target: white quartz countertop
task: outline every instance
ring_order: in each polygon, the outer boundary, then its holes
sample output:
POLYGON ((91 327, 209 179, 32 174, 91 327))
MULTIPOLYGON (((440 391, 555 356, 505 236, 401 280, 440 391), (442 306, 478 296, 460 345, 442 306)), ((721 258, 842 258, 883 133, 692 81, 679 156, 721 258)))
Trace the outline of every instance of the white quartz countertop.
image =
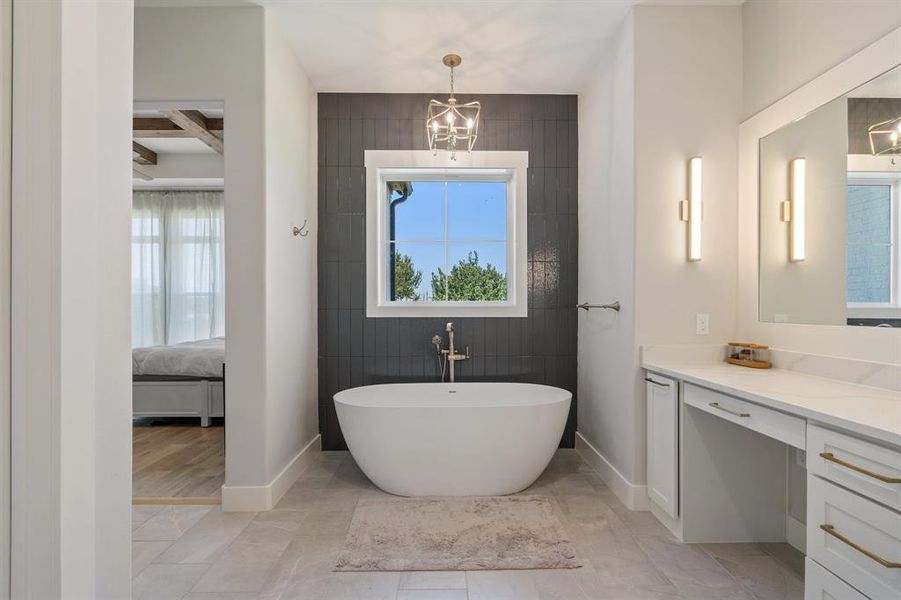
POLYGON ((721 363, 689 363, 663 359, 642 362, 642 366, 649 371, 720 392, 901 447, 901 392, 894 391, 774 368, 761 370, 721 363))

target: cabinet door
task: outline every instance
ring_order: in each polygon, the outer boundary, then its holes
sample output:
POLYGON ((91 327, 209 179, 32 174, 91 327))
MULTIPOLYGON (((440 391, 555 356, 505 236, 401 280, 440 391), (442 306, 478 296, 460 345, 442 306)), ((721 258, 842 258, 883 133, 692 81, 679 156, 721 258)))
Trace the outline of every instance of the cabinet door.
POLYGON ((653 373, 646 375, 647 387, 647 466, 648 494, 651 500, 674 519, 678 516, 678 392, 677 382, 653 373))

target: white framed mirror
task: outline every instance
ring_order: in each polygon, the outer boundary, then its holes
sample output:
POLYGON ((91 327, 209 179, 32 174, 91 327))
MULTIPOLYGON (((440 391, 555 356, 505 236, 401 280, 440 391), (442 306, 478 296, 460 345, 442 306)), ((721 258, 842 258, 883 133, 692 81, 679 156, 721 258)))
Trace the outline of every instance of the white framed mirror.
MULTIPOLYGON (((828 325, 802 322, 798 319, 777 323, 774 318, 760 319, 760 298, 760 154, 761 140, 789 124, 801 120, 821 107, 896 68, 901 60, 901 26, 742 122, 739 127, 739 203, 737 228, 738 262, 738 312, 737 335, 744 339, 763 341, 774 347, 789 349, 800 348, 829 356, 852 356, 857 359, 885 363, 901 363, 901 345, 899 341, 899 328, 849 326, 845 324, 828 325)), ((784 245, 781 249, 783 259, 787 260, 788 248, 784 245)), ((788 200, 787 186, 781 195, 781 200, 788 200)), ((785 232, 786 222, 778 225, 785 232)), ((788 173, 789 166, 785 164, 783 173, 788 173)))
POLYGON ((761 322, 830 325, 901 327, 901 213, 898 194, 901 189, 901 64, 759 138, 759 308, 758 317, 761 322))

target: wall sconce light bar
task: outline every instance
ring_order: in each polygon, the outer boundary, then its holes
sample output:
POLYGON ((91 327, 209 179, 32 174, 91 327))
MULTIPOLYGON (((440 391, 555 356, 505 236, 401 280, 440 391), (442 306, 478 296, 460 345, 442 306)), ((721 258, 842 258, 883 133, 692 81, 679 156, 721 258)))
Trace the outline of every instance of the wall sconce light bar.
POLYGON ((701 236, 702 206, 702 157, 695 157, 689 160, 689 199, 681 202, 681 220, 688 222, 688 232, 687 257, 690 262, 701 261, 701 236))
POLYGON ((782 204, 782 219, 789 223, 789 261, 794 262, 804 261, 806 257, 806 233, 805 229, 806 215, 806 158, 795 158, 790 163, 790 199, 782 204))

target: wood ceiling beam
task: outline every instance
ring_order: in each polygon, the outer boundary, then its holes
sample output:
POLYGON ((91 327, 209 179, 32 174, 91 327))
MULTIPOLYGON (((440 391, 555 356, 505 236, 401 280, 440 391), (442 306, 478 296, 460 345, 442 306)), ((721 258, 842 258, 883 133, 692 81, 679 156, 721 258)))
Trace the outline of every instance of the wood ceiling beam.
MULTIPOLYGON (((192 133, 185 130, 180 127, 167 118, 157 118, 135 117, 133 120, 133 137, 140 138, 190 138, 195 137, 192 133)), ((206 129, 221 138, 224 126, 224 122, 222 118, 205 118, 206 129)))
POLYGON ((158 160, 157 153, 138 143, 133 141, 133 161, 138 164, 143 165, 158 165, 158 160))
POLYGON ((162 111, 163 115, 182 129, 206 144, 220 155, 224 153, 224 147, 223 140, 207 128, 206 118, 199 111, 193 110, 172 110, 170 111, 162 111))

